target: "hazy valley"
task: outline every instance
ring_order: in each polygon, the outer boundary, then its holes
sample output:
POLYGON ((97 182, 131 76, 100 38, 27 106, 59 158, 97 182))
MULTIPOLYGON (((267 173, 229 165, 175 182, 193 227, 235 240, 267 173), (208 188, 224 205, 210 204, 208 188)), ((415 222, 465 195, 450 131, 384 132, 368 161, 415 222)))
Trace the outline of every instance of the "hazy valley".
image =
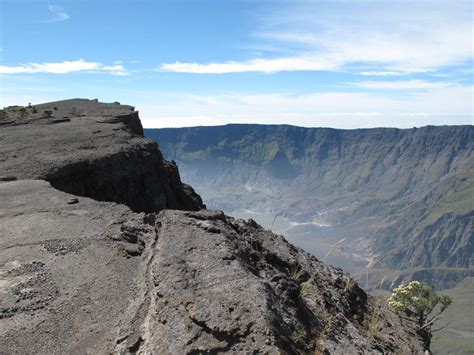
MULTIPOLYGON (((183 180, 192 184, 204 198, 209 206, 242 216, 254 216, 265 225, 285 234, 289 239, 322 259, 336 242, 326 259, 352 272, 359 272, 368 268, 372 273, 380 269, 421 269, 442 281, 440 269, 452 274, 459 273, 459 280, 472 272, 474 244, 472 239, 474 187, 473 126, 424 127, 410 130, 382 129, 341 130, 318 128, 303 128, 291 126, 228 125, 219 127, 205 127, 174 129, 146 130, 146 135, 157 139, 164 154, 168 159, 175 160, 180 167, 183 180)), ((388 289, 395 280, 386 279, 383 286, 388 289)))
MULTIPOLYGON (((388 128, 348 130, 257 125, 229 125, 216 127, 145 130, 145 135, 157 139, 165 157, 177 161, 183 180, 193 185, 210 207, 222 209, 232 215, 243 218, 252 218, 323 260, 357 275, 362 286, 369 290, 380 292, 390 291, 401 283, 414 279, 434 284, 439 289, 452 288, 464 281, 464 292, 473 292, 471 278, 474 274, 474 242, 473 233, 474 211, 474 126, 431 126, 405 130, 388 128)), ((459 338, 460 349, 468 349, 474 338, 474 328, 458 320, 473 317, 473 298, 463 307, 458 305, 450 312, 451 325, 435 338, 434 349, 442 353, 453 346, 451 336, 459 338)), ((462 303, 466 296, 459 296, 462 303)))

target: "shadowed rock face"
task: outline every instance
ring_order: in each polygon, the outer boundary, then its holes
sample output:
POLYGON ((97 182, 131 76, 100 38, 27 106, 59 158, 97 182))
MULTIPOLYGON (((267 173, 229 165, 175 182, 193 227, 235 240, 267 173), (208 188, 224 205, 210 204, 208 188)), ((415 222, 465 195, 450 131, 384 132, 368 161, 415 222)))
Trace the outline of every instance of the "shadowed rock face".
POLYGON ((135 211, 151 212, 167 208, 193 210, 203 208, 202 201, 190 186, 181 183, 178 170, 175 163, 164 160, 154 141, 143 139, 143 129, 137 113, 133 107, 116 104, 106 104, 88 100, 74 99, 44 104, 22 110, 7 109, 2 121, 3 126, 0 132, 1 152, 3 159, 0 169, 0 176, 13 177, 20 179, 43 179, 49 181, 54 187, 63 191, 104 201, 112 201, 125 204, 135 211), (50 112, 51 117, 44 117, 43 112, 50 112))
MULTIPOLYGON (((12 136, 2 142, 2 152, 6 151, 2 174, 16 176, 18 181, 0 181, 0 353, 155 353, 159 354, 210 353, 359 353, 422 352, 422 344, 412 322, 402 321, 380 301, 366 294, 348 274, 325 264, 252 221, 237 220, 214 210, 198 209, 202 204, 192 190, 180 183, 176 165, 158 160, 160 153, 150 149, 157 146, 134 134, 139 131, 122 122, 102 123, 113 129, 104 133, 108 142, 93 137, 87 141, 85 132, 75 136, 84 138, 67 145, 68 128, 56 130, 59 125, 87 131, 93 116, 87 116, 53 124, 41 121, 16 125, 11 116, 0 132, 4 140, 6 131, 12 136), (25 159, 23 154, 36 151, 25 143, 35 136, 41 141, 34 159, 25 159), (144 181, 127 178, 126 173, 111 171, 119 167, 136 177, 143 172, 156 174, 144 181), (101 149, 79 149, 85 140, 101 149), (15 159, 10 159, 14 142, 18 148, 15 159), (156 190, 147 190, 149 182, 157 185, 156 190), (71 189, 74 195, 60 190, 71 189), (181 210, 162 209, 170 206, 181 210), (133 192, 121 191, 125 186, 133 192), (116 202, 100 202, 106 198, 116 202)), ((82 101, 74 100, 80 113, 82 101)))

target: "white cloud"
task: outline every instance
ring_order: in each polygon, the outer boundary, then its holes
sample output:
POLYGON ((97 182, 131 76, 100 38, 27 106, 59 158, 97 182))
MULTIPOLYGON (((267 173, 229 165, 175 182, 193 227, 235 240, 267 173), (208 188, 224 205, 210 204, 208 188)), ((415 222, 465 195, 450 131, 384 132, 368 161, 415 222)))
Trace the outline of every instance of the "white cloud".
POLYGON ((407 89, 411 90, 416 89, 437 89, 444 88, 457 85, 450 82, 432 82, 421 80, 400 80, 398 81, 362 81, 350 84, 350 86, 367 89, 394 89, 398 90, 403 89, 407 89))
MULTIPOLYGON (((466 116, 466 114, 454 113, 447 112, 445 113, 424 112, 423 112, 403 112, 405 113, 400 113, 400 116, 426 116, 424 117, 442 116, 446 117, 447 116, 466 116)), ((471 123, 472 125, 472 120, 471 123)))
POLYGON ((229 73, 252 72, 261 72, 268 73, 286 71, 322 70, 337 70, 337 63, 332 62, 322 59, 306 57, 287 57, 289 58, 265 59, 256 59, 243 62, 238 62, 230 61, 222 63, 211 63, 207 64, 191 63, 185 63, 177 62, 170 64, 165 64, 161 65, 161 70, 179 72, 201 74, 220 74, 229 73))
POLYGON ((119 64, 111 66, 104 66, 100 65, 98 69, 100 71, 110 72, 111 74, 115 75, 124 76, 129 74, 125 69, 123 65, 119 64))
POLYGON ((363 72, 360 72, 359 75, 368 76, 383 76, 381 77, 394 76, 402 75, 405 73, 394 71, 367 71, 363 72))
POLYGON ((199 95, 192 95, 181 93, 168 96, 158 93, 153 100, 147 100, 142 106, 138 101, 136 104, 145 127, 172 127, 206 125, 214 125, 234 123, 289 124, 313 127, 356 128, 367 127, 398 127, 405 128, 433 124, 472 124, 473 112, 471 101, 473 86, 450 86, 429 89, 419 92, 395 96, 387 93, 377 92, 322 92, 299 95, 285 94, 265 94, 247 95, 243 94, 199 95), (156 102, 150 105, 149 101, 156 102))
POLYGON ((474 58, 472 36, 473 27, 471 1, 460 0, 424 2, 412 2, 400 1, 348 1, 281 3, 260 16, 262 30, 255 35, 258 41, 254 46, 272 46, 276 48, 286 48, 287 55, 280 53, 280 57, 251 59, 243 61, 231 61, 204 63, 182 62, 161 64, 161 70, 203 74, 216 73, 297 71, 295 70, 353 70, 359 66, 364 67, 362 75, 384 76, 435 71, 444 67, 469 63, 474 58))
POLYGON ((50 12, 55 16, 49 20, 47 21, 50 22, 58 22, 67 20, 70 18, 69 14, 68 14, 60 7, 52 5, 48 5, 48 8, 50 12))
POLYGON ((43 63, 31 63, 14 66, 10 66, 0 65, 0 74, 11 74, 34 73, 45 73, 62 74, 85 71, 100 72, 107 72, 116 75, 127 75, 125 68, 121 65, 107 66, 98 62, 88 62, 83 59, 72 61, 55 62, 43 63))

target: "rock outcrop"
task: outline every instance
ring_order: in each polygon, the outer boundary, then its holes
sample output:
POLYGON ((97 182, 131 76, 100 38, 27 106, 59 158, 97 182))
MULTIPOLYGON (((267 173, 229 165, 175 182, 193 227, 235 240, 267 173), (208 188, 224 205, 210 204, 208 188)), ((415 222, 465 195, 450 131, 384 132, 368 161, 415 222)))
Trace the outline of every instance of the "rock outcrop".
POLYGON ((155 353, 159 354, 234 353, 326 353, 341 354, 362 353, 422 353, 422 343, 411 321, 401 319, 390 311, 383 302, 365 293, 350 276, 339 269, 327 265, 252 221, 233 219, 219 211, 202 209, 202 203, 193 190, 180 182, 176 166, 163 160, 155 144, 141 138, 138 117, 130 108, 128 113, 136 118, 121 119, 124 109, 83 100, 73 100, 36 107, 53 107, 52 111, 61 112, 61 107, 74 103, 77 112, 88 111, 84 116, 67 117, 56 114, 57 123, 51 123, 49 118, 12 118, 11 111, 3 115, 0 152, 4 158, 0 163, 1 174, 4 178, 0 185, 0 353, 155 353), (80 149, 85 143, 94 147, 80 149), (39 140, 36 150, 31 143, 39 140))
POLYGON ((2 120, 0 115, 0 137, 2 158, 0 176, 12 179, 41 179, 49 181, 54 188, 77 195, 89 197, 102 201, 112 201, 125 204, 135 211, 151 212, 168 208, 176 209, 197 210, 203 207, 202 201, 190 186, 181 183, 176 163, 164 160, 155 141, 143 139, 143 129, 137 113, 133 107, 117 104, 107 104, 89 100, 74 99, 44 104, 29 108, 11 108, 6 110, 2 120))

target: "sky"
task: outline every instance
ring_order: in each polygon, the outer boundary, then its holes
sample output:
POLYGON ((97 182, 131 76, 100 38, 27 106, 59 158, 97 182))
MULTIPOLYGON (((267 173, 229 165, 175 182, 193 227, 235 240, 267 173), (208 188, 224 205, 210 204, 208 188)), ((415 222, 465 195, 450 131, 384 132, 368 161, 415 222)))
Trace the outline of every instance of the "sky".
POLYGON ((148 128, 176 127, 238 123, 287 124, 311 127, 357 128, 386 127, 408 128, 429 125, 473 124, 473 4, 471 0, 332 0, 294 1, 208 0, 137 0, 133 1, 107 0, 0 0, 0 106, 33 104, 77 97, 133 105, 139 112, 144 126, 148 128))

